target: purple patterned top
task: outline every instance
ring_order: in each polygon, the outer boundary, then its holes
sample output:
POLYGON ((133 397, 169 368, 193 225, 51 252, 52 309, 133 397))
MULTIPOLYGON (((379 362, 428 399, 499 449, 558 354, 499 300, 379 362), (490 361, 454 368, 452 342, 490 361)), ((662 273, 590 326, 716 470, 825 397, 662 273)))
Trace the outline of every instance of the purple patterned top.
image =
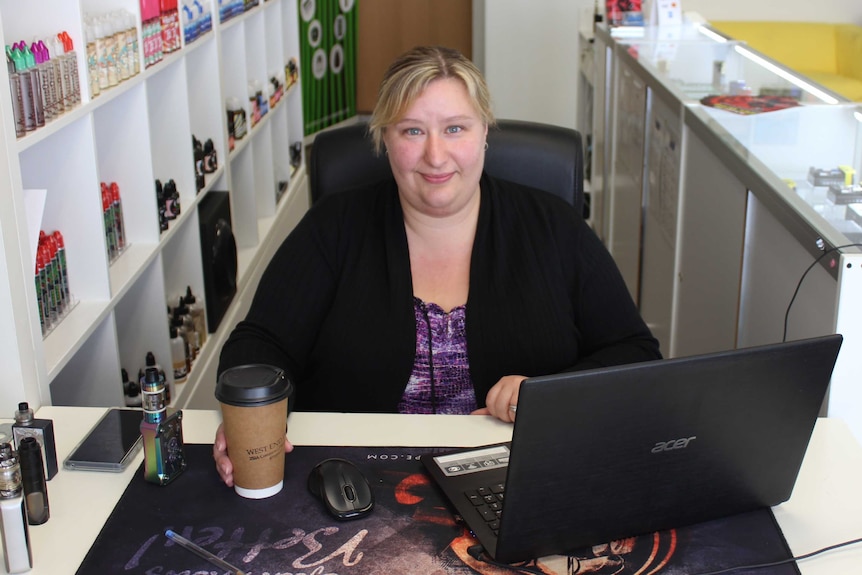
POLYGON ((465 326, 466 305, 459 306, 447 313, 435 303, 427 304, 414 296, 414 309, 416 328, 416 351, 413 370, 398 407, 400 413, 468 414, 477 408, 474 388, 470 377, 465 326))

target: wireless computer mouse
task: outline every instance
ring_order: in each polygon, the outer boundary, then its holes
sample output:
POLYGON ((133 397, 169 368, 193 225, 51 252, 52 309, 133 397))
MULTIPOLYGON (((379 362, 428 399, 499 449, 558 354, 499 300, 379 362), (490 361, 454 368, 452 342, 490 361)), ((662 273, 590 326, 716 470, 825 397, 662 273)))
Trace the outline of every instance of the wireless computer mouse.
POLYGON ((355 519, 366 515, 372 510, 374 503, 373 493, 367 480, 360 470, 348 460, 337 458, 331 458, 320 462, 314 467, 309 475, 307 484, 310 492, 321 499, 329 513, 339 520, 355 519))

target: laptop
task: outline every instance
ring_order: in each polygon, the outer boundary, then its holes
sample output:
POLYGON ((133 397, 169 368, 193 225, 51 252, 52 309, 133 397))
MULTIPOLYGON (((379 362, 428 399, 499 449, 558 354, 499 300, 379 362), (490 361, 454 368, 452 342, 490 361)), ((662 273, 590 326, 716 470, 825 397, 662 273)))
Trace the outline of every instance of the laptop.
POLYGON ((509 563, 582 549, 614 540, 679 527, 775 505, 789 499, 822 404, 842 340, 840 334, 702 355, 530 378, 522 383, 511 443, 450 451, 422 457, 423 464, 488 554, 499 562, 509 563))

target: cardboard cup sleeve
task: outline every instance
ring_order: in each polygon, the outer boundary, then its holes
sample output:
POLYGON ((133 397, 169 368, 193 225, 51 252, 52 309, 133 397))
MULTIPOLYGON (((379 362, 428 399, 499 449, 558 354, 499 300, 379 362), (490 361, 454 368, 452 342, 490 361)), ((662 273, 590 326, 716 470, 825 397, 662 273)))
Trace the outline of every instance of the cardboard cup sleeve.
POLYGON ((288 395, 291 385, 285 378, 282 370, 267 365, 247 365, 228 369, 220 375, 216 388, 216 397, 220 402, 228 451, 234 470, 235 491, 241 496, 251 498, 262 498, 274 495, 282 489, 284 473, 284 446, 285 442, 288 395))

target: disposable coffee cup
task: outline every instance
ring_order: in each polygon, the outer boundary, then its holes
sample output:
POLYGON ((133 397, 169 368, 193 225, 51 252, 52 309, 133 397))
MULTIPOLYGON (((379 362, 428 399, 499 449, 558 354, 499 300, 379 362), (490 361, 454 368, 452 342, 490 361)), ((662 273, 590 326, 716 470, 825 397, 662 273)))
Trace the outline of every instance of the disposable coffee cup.
POLYGON ((255 364, 234 367, 226 370, 219 376, 215 393, 216 399, 220 402, 229 455, 233 465, 234 484, 236 493, 247 498, 260 499, 272 496, 280 492, 283 487, 284 469, 284 450, 288 395, 292 384, 285 378, 283 370, 269 365, 255 364))

